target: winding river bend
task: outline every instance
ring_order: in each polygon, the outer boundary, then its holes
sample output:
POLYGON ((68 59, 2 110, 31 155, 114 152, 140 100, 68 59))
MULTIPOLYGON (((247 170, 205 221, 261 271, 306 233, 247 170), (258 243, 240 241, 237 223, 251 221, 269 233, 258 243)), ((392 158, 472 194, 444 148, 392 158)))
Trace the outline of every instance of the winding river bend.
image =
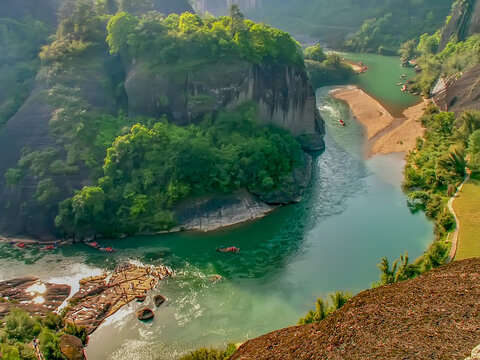
MULTIPOLYGON (((81 277, 110 268, 127 259, 149 264, 166 264, 176 270, 177 276, 159 285, 159 292, 167 297, 167 303, 156 311, 156 319, 150 324, 138 323, 134 313, 141 305, 134 302, 110 318, 92 336, 86 352, 89 360, 152 359, 177 359, 182 354, 200 346, 222 346, 229 342, 239 342, 296 323, 314 304, 316 297, 324 297, 337 290, 357 292, 369 287, 379 277, 376 265, 384 255, 394 259, 408 249, 411 259, 421 254, 432 239, 432 226, 421 213, 411 215, 405 203, 405 197, 400 188, 403 162, 402 155, 379 156, 366 160, 362 158, 363 130, 351 117, 348 106, 328 95, 329 88, 318 89, 318 105, 327 127, 326 151, 315 159, 314 178, 303 202, 297 205, 281 208, 262 220, 207 234, 182 233, 156 237, 144 237, 102 242, 107 245, 114 245, 119 251, 110 257, 81 244, 60 248, 57 253, 46 254, 36 250, 22 251, 4 244, 0 247, 0 280, 26 275, 37 275, 43 279, 74 283, 81 277), (214 249, 220 245, 235 245, 243 250, 238 254, 219 254, 214 249), (214 283, 208 280, 214 274, 220 274, 225 280, 214 283), (339 127, 338 118, 343 118, 349 126, 339 127)), ((397 62, 387 58, 393 71, 401 73, 397 62)), ((383 65, 386 58, 375 58, 383 65)))

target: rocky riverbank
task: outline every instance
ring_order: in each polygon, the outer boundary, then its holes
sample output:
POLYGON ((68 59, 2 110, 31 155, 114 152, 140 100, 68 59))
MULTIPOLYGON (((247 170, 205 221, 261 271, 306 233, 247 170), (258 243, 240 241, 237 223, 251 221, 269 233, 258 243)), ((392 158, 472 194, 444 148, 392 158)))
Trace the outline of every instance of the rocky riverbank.
POLYGON ((55 310, 66 300, 70 293, 71 289, 69 285, 45 283, 40 281, 38 277, 24 277, 0 282, 0 319, 6 316, 13 307, 21 308, 33 315, 37 315, 41 316, 47 313, 55 310))
MULTIPOLYGON (((172 270, 164 266, 145 266, 125 263, 112 272, 80 280, 80 289, 68 301, 67 307, 63 311, 65 321, 86 327, 88 333, 92 333, 106 318, 114 314, 124 306, 134 300, 143 298, 162 280, 172 275, 172 270)), ((69 285, 44 283, 37 277, 24 277, 0 282, 0 319, 7 315, 13 307, 21 308, 33 315, 43 316, 49 312, 61 311, 72 289, 69 285)))

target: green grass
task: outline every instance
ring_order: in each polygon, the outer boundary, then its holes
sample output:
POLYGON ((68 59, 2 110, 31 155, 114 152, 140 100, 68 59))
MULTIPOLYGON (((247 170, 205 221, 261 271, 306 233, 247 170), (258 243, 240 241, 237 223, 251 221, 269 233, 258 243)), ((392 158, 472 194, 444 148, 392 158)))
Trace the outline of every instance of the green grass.
POLYGON ((475 257, 480 257, 480 174, 474 174, 468 183, 465 184, 458 198, 454 201, 453 206, 460 222, 460 229, 458 241, 458 246, 455 260, 460 260, 475 257))

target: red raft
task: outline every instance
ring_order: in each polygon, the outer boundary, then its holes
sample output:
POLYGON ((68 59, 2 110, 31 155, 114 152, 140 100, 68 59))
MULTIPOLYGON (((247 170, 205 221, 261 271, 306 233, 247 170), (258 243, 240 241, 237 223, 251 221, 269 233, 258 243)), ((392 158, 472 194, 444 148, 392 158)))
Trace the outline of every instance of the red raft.
POLYGON ((344 126, 346 125, 344 121, 342 120, 344 119, 340 119, 338 120, 341 125, 344 126))
POLYGON ((224 247, 220 247, 216 249, 218 252, 229 253, 238 253, 240 250, 240 248, 234 247, 222 248, 224 247))

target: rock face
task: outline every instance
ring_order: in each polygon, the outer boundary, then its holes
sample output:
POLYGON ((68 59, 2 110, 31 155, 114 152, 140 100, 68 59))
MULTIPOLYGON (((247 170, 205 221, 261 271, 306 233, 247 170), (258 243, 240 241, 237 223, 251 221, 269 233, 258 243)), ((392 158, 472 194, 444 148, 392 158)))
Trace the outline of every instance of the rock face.
POLYGON ((258 8, 262 6, 262 0, 194 0, 193 3, 194 10, 200 13, 204 13, 208 12, 217 16, 226 15, 228 14, 230 6, 233 4, 237 4, 242 11, 246 11, 258 8))
MULTIPOLYGON (((0 234, 7 236, 25 236, 45 240, 52 240, 56 238, 56 230, 53 220, 58 212, 57 203, 71 194, 74 189, 80 189, 84 186, 90 184, 90 170, 83 166, 79 166, 78 172, 67 176, 60 174, 50 174, 50 177, 61 191, 50 206, 42 205, 32 200, 36 193, 39 180, 34 176, 28 176, 22 179, 21 183, 14 187, 8 186, 4 174, 10 168, 15 168, 22 155, 22 149, 27 148, 32 151, 42 151, 50 148, 58 153, 57 158, 62 159, 66 158, 65 150, 56 135, 52 133, 49 123, 54 109, 49 104, 48 91, 58 83, 52 78, 43 79, 37 78, 36 86, 25 103, 0 131, 0 166, 0 234)), ((103 112, 116 113, 121 106, 115 97, 105 90, 115 88, 116 84, 112 76, 105 68, 115 68, 115 61, 108 54, 107 49, 96 49, 94 53, 89 53, 77 58, 74 67, 65 66, 65 72, 78 74, 67 80, 80 89, 82 95, 88 104, 88 110, 99 109, 103 112)))
POLYGON ((39 282, 37 277, 24 277, 0 282, 0 297, 10 301, 0 302, 0 319, 7 315, 12 307, 20 307, 32 315, 44 315, 55 310, 66 300, 70 293, 71 289, 70 285, 62 285, 39 282), (39 300, 41 296, 41 301, 36 302, 35 299, 39 300))
POLYGON ((294 171, 291 177, 287 179, 283 185, 276 191, 269 193, 262 193, 253 191, 241 190, 229 195, 215 195, 207 196, 191 199, 187 199, 176 206, 175 211, 176 217, 181 225, 181 229, 189 230, 210 231, 263 217, 276 208, 281 205, 285 205, 301 201, 304 192, 310 182, 312 174, 312 157, 304 153, 303 162, 294 171))
POLYGON ((471 259, 450 264, 437 269, 419 278, 362 292, 351 300, 342 308, 331 316, 319 323, 308 325, 291 327, 271 333, 249 341, 242 345, 230 359, 234 360, 245 359, 409 359, 465 359, 479 342, 479 324, 480 310, 478 306, 478 299, 480 295, 480 259, 471 259))
POLYGON ((452 10, 452 12, 450 20, 443 30, 438 48, 438 52, 442 51, 453 37, 457 37, 458 41, 462 41, 469 36, 480 31, 480 2, 476 0, 458 0, 452 10))
POLYGON ((157 117, 167 114, 178 125, 184 125, 202 120, 205 114, 210 114, 224 108, 234 108, 244 101, 252 101, 258 104, 258 117, 266 122, 275 124, 288 130, 295 136, 304 138, 304 148, 314 151, 323 149, 324 123, 317 110, 315 94, 305 72, 288 66, 270 65, 254 65, 246 61, 223 61, 201 64, 189 69, 179 69, 173 66, 153 66, 139 59, 132 67, 127 76, 125 87, 128 98, 130 116, 134 117, 139 115, 157 117))
POLYGON ((173 13, 180 14, 184 12, 194 12, 192 7, 187 0, 154 0, 153 3, 154 10, 155 10, 167 15, 173 13))
POLYGON ((263 217, 270 212, 275 209, 275 206, 269 205, 261 201, 245 190, 241 190, 229 195, 221 195, 209 196, 193 199, 189 199, 178 204, 175 210, 176 216, 183 229, 190 230, 209 231, 263 217))
POLYGON ((435 103, 442 111, 452 111, 458 114, 466 110, 480 110, 480 84, 478 80, 480 77, 480 65, 479 63, 461 74, 452 76, 449 78, 440 78, 432 91, 432 96, 435 103))

